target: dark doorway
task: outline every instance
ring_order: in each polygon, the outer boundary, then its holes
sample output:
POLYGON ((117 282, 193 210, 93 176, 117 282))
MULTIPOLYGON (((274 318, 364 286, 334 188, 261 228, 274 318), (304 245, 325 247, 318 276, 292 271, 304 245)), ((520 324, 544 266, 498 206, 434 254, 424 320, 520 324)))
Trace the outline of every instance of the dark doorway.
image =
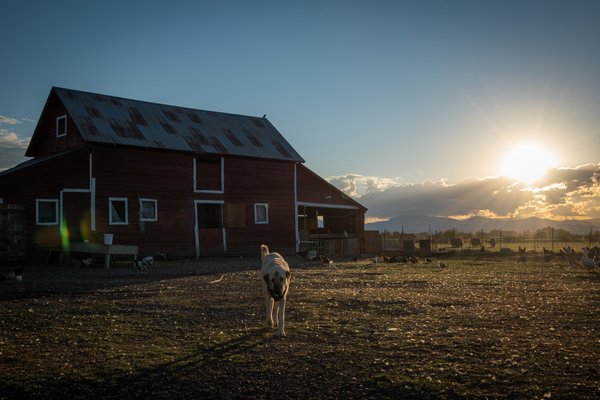
POLYGON ((197 256, 216 255, 222 255, 225 251, 225 233, 223 225, 223 204, 220 202, 206 202, 196 201, 196 225, 197 233, 196 242, 197 256))

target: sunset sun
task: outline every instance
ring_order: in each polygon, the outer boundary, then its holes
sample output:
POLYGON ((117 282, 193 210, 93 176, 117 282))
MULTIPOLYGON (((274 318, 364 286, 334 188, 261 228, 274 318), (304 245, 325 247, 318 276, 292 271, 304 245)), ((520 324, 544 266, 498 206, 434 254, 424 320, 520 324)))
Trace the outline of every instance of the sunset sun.
POLYGON ((511 177, 523 182, 529 183, 542 178, 545 172, 550 168, 556 166, 556 160, 553 154, 543 147, 532 143, 528 143, 519 146, 513 149, 504 159, 501 169, 502 175, 511 177))

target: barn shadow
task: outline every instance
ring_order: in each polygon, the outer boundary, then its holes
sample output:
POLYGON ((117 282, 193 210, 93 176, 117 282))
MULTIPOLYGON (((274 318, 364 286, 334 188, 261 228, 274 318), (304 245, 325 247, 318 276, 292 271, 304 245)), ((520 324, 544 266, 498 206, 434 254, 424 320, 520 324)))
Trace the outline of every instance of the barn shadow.
POLYGON ((226 274, 257 270, 260 260, 219 258, 217 259, 168 261, 162 263, 158 262, 143 271, 136 269, 129 263, 118 262, 108 270, 98 265, 87 267, 62 267, 55 265, 24 265, 22 281, 10 280, 0 282, 0 300, 32 299, 52 295, 60 295, 73 296, 91 293, 99 290, 115 288, 132 285, 151 284, 160 281, 165 281, 197 276, 213 276, 218 277, 226 274))
MULTIPOLYGON (((56 379, 41 379, 33 383, 34 389, 0 382, 0 399, 62 399, 66 398, 81 399, 168 399, 293 398, 344 398, 348 399, 379 398, 383 399, 400 398, 437 398, 447 390, 426 384, 404 385, 394 385, 378 376, 362 375, 355 370, 351 375, 359 377, 350 381, 340 379, 340 370, 345 369, 335 355, 325 354, 310 368, 297 368, 298 364, 306 363, 307 353, 291 353, 284 351, 290 347, 289 340, 276 337, 270 328, 253 328, 238 336, 222 342, 211 344, 203 343, 196 352, 184 357, 150 367, 128 372, 108 370, 93 377, 85 377, 80 375, 56 373, 56 379), (324 365, 336 365, 332 370, 324 365)), ((450 398, 462 398, 457 393, 450 398)))
MULTIPOLYGON (((212 344, 203 343, 196 352, 184 357, 133 372, 115 371, 108 370, 92 378, 79 377, 56 372, 57 378, 35 381, 35 391, 10 383, 0 383, 0 399, 62 399, 67 398, 82 399, 195 399, 232 398, 255 398, 266 390, 275 393, 278 389, 269 372, 273 365, 259 362, 262 358, 260 347, 264 349, 278 344, 284 347, 284 340, 275 336, 271 329, 261 327, 249 330, 241 335, 225 341, 212 344), (40 398, 40 392, 45 394, 40 398)), ((279 371, 278 378, 284 378, 279 371)), ((289 374, 295 373, 290 369, 289 374)))

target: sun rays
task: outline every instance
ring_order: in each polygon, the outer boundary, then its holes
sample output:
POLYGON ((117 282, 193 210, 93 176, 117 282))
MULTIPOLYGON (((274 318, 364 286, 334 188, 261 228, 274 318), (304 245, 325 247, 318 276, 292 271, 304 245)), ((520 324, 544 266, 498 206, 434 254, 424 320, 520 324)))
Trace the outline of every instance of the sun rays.
POLYGON ((509 152, 502 162, 501 170, 501 174, 515 179, 521 182, 527 183, 531 183, 542 178, 548 169, 556 166, 557 161, 555 156, 547 149, 535 143, 526 143, 518 146, 509 152))

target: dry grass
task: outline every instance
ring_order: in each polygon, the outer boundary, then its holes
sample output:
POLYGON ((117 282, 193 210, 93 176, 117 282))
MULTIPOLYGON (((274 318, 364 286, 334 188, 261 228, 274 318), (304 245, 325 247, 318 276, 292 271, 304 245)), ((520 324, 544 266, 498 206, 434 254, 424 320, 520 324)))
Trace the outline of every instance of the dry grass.
POLYGON ((600 397, 600 275, 565 263, 540 261, 517 264, 512 260, 448 260, 443 270, 436 263, 402 264, 339 263, 336 271, 292 257, 292 283, 287 312, 287 338, 279 339, 263 324, 264 314, 257 271, 258 259, 220 259, 158 263, 145 274, 123 266, 112 269, 56 269, 27 268, 23 282, 0 284, 0 398, 332 398, 557 398, 594 399, 600 397))

